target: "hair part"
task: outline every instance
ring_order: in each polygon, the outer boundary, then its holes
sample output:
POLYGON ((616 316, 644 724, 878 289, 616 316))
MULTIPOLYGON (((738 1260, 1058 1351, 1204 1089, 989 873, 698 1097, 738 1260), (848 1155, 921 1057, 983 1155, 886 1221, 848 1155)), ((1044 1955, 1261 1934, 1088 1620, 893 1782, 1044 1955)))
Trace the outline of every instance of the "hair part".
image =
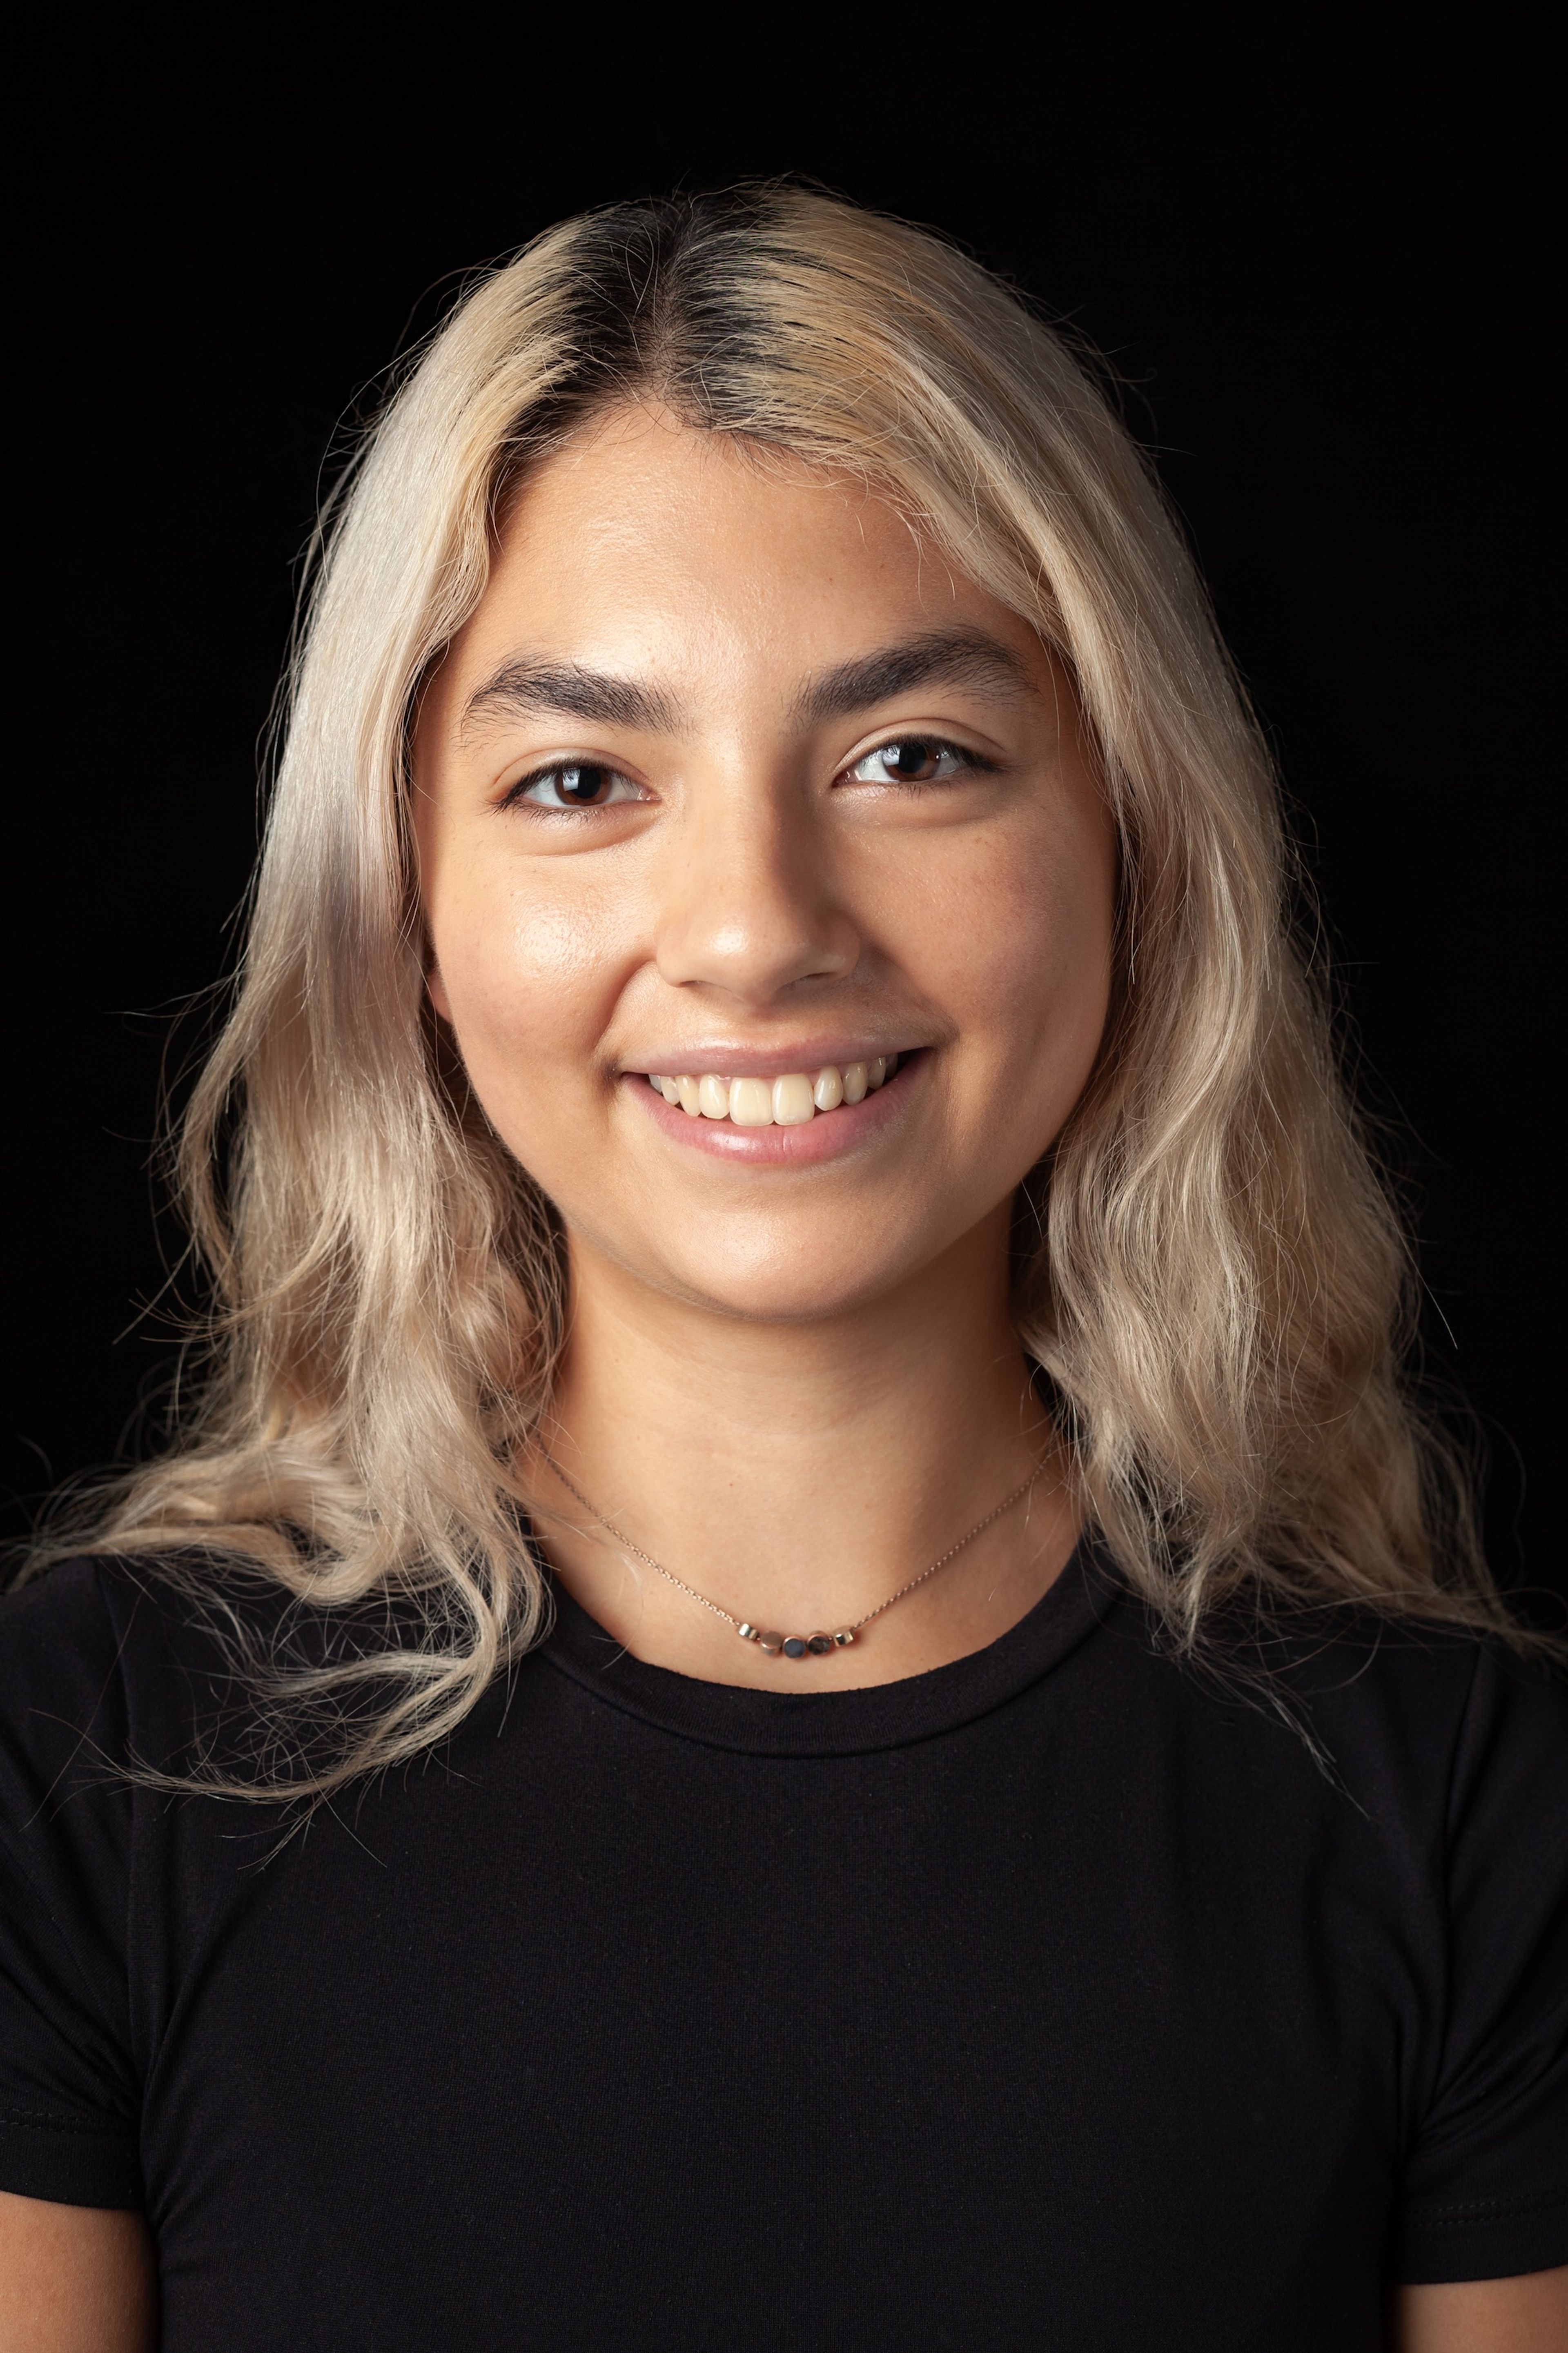
POLYGON ((409 731, 422 685, 480 601, 512 488, 596 413, 630 399, 659 404, 691 427, 863 480, 1042 636, 1073 676, 1121 840, 1114 1014, 1092 1082, 1018 1202, 1016 1310, 1022 1345, 1049 1377, 1091 1518, 1165 1637, 1191 1654, 1227 1601, 1337 1601, 1510 1631, 1481 1559, 1463 1480, 1402 1387, 1413 1262, 1340 1078, 1327 1016, 1291 935, 1296 875, 1265 744, 1219 640, 1191 558, 1138 449, 1069 343, 975 262, 934 234, 789 184, 611 207, 557 226, 475 286, 404 372, 323 518, 294 657, 255 902, 231 1017, 191 1099, 178 1149, 179 1187, 216 1293, 206 1393, 175 1446, 128 1480, 90 1532, 51 1547, 151 1556, 218 1618, 264 1727, 249 1770, 206 1768, 207 1787, 311 1799, 429 1747, 547 1626, 547 1591, 524 1535, 519 1468, 548 1408, 562 1335, 563 1250, 554 1209, 490 1128, 427 998, 408 801, 409 731), (336 1656, 302 1662, 225 1596, 235 1574, 374 1630, 336 1656))

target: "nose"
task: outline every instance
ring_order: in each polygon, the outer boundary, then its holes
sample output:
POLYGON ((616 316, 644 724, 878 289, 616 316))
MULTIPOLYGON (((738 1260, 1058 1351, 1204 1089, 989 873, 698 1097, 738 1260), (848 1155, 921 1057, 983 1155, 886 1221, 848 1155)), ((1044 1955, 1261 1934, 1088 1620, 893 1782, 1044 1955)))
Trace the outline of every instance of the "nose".
POLYGON ((787 791, 775 795, 736 779, 727 789, 708 794, 672 841, 662 878, 656 961, 661 976, 671 986, 715 989, 747 1008, 763 1008, 791 989, 842 979, 859 963, 863 945, 854 922, 836 898, 828 845, 811 817, 787 791))

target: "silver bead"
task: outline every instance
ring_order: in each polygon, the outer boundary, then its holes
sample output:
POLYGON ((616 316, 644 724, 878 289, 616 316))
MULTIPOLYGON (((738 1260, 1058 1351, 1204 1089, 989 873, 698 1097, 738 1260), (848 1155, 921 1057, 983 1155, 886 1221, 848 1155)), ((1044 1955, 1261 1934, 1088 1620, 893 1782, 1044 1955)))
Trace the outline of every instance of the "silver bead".
POLYGON ((756 1641, 758 1638, 758 1629, 748 1622, 741 1622, 737 1628, 738 1637, 747 1641, 756 1641))
POLYGON ((832 1639, 833 1646, 842 1648, 853 1644, 855 1639, 855 1630, 852 1628, 844 1627, 834 1630, 832 1639))

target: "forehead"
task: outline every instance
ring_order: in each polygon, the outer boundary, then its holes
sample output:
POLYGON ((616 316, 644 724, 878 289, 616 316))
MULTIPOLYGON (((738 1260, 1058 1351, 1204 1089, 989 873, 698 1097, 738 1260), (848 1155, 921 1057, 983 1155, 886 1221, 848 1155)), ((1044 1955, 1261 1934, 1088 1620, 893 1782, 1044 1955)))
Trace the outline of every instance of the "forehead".
POLYGON ((770 681, 782 689, 849 653, 923 629, 969 622, 1040 661, 1044 654, 1034 632, 923 538, 890 499, 847 477, 681 425, 662 413, 631 408, 614 412, 538 467, 524 482, 507 509, 485 595, 448 659, 448 686, 463 692, 516 648, 632 676, 656 670, 685 696, 700 696, 704 684, 770 681))

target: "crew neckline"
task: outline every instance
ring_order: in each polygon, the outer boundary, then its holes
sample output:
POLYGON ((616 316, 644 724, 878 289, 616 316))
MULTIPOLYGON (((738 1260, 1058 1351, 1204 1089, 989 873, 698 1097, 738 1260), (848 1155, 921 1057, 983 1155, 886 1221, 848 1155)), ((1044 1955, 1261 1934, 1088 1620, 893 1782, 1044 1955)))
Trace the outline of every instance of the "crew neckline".
POLYGON ((1086 1534, 1040 1600, 1012 1628, 980 1650, 941 1666, 887 1683, 847 1690, 776 1692, 709 1682, 638 1660, 594 1620, 552 1574, 555 1625, 537 1656, 605 1703, 676 1736, 711 1746, 761 1755, 810 1757, 841 1756, 906 1746, 959 1730, 1006 1704, 1051 1672, 1109 1614, 1123 1588, 1103 1549, 1086 1534))

